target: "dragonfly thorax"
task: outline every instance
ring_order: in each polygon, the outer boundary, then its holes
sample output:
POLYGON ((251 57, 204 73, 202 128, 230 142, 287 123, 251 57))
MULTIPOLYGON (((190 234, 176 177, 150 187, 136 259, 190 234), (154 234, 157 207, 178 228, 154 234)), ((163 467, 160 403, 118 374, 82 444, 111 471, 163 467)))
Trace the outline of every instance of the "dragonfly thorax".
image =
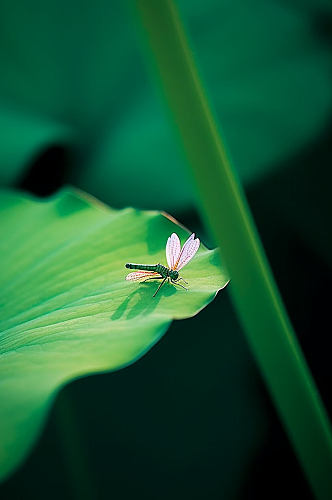
POLYGON ((155 267, 155 271, 165 278, 167 277, 172 278, 170 279, 174 281, 177 280, 179 278, 179 274, 178 271, 173 270, 168 268, 169 267, 164 266, 161 264, 157 264, 155 267))

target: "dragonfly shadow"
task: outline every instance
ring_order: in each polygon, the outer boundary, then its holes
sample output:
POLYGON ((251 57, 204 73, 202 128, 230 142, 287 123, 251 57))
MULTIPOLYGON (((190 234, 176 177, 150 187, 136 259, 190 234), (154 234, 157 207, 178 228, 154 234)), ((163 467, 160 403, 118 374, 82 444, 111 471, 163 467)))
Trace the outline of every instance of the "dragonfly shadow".
POLYGON ((122 319, 127 319, 129 320, 141 315, 145 316, 153 312, 158 305, 162 297, 168 297, 177 292, 174 286, 167 283, 163 286, 154 298, 153 294, 156 290, 159 284, 145 283, 141 283, 136 290, 129 294, 116 310, 110 318, 114 321, 122 319))

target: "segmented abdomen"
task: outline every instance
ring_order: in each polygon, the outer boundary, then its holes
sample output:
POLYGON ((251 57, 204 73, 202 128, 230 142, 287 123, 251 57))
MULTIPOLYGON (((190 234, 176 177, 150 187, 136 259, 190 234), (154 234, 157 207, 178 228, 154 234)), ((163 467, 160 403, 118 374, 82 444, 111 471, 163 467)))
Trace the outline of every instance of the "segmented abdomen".
POLYGON ((160 275, 164 277, 168 277, 169 275, 169 269, 166 267, 160 264, 154 265, 134 264, 129 263, 125 265, 126 268, 133 269, 137 269, 151 271, 159 273, 160 275))

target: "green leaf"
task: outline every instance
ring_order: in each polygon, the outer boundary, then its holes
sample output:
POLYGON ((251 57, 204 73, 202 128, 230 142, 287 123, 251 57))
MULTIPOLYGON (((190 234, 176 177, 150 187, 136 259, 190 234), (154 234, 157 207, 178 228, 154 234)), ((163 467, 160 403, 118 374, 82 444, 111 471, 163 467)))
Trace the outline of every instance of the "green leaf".
POLYGON ((69 380, 88 373, 118 369, 135 361, 157 342, 173 320, 193 316, 213 299, 217 291, 226 285, 228 278, 220 266, 218 250, 207 250, 202 244, 194 259, 181 273, 191 286, 188 292, 166 283, 156 297, 151 298, 158 284, 152 282, 139 284, 125 281, 127 271, 124 266, 125 262, 165 263, 165 242, 171 232, 176 231, 183 242, 189 233, 169 218, 157 212, 143 212, 130 208, 120 211, 112 210, 86 195, 69 189, 46 201, 41 201, 11 192, 3 191, 0 197, 1 258, 0 297, 1 318, 0 325, 0 442, 0 477, 5 477, 21 462, 36 438, 57 390, 69 380))

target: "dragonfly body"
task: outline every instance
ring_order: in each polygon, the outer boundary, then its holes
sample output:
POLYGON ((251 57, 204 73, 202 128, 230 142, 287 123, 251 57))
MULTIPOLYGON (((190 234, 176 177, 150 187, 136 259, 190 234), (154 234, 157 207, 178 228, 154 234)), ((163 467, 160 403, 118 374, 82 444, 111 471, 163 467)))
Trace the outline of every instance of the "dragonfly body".
POLYGON ((155 265, 136 264, 130 263, 125 264, 125 268, 138 270, 127 275, 125 280, 134 281, 162 280, 153 296, 153 297, 157 294, 159 290, 167 280, 171 283, 187 290, 179 281, 187 282, 180 276, 178 271, 188 263, 192 259, 199 247, 200 243, 199 239, 195 237, 194 233, 189 237, 181 249, 181 246, 179 238, 175 232, 167 239, 166 250, 167 261, 169 268, 159 263, 155 265))
POLYGON ((161 275, 161 277, 165 278, 169 278, 174 281, 178 280, 180 274, 176 271, 168 268, 159 263, 160 264, 153 265, 133 264, 129 263, 124 267, 131 269, 136 269, 150 271, 155 272, 161 275))

